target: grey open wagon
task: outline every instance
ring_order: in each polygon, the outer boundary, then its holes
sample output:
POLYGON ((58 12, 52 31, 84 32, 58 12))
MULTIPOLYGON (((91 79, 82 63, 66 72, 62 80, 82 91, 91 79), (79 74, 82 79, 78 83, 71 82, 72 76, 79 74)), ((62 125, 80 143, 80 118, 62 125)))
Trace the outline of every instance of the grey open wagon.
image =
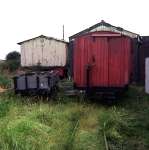
POLYGON ((58 85, 59 77, 57 73, 55 72, 42 72, 36 73, 38 72, 33 72, 31 73, 27 73, 16 76, 13 78, 14 84, 14 89, 16 94, 37 94, 35 95, 42 94, 42 95, 46 94, 48 95, 52 93, 52 91, 56 89, 58 85))

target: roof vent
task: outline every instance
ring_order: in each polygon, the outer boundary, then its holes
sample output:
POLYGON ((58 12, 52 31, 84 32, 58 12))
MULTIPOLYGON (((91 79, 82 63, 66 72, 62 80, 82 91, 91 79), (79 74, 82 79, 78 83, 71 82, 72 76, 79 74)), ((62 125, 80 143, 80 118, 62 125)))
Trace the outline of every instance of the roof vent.
POLYGON ((103 23, 105 23, 105 21, 103 20, 100 21, 103 23))

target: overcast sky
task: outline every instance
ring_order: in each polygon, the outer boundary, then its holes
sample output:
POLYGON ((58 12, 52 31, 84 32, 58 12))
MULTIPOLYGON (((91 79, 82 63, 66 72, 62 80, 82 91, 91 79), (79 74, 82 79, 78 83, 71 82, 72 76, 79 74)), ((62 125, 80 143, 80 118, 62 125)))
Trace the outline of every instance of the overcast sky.
POLYGON ((149 0, 0 0, 0 59, 4 59, 6 54, 11 51, 15 50, 20 51, 20 47, 16 43, 42 34, 62 39, 62 25, 65 24, 65 40, 68 41, 68 37, 78 32, 103 20, 113 25, 123 27, 123 28, 142 35, 149 35, 149 0))

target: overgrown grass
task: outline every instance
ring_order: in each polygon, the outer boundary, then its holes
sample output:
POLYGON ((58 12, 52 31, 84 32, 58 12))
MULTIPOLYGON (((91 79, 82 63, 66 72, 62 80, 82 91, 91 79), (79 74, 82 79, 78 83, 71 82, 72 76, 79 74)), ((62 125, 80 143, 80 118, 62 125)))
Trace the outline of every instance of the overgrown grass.
POLYGON ((11 85, 11 79, 7 77, 4 75, 0 74, 0 86, 4 88, 9 88, 11 85))
POLYGON ((80 100, 65 98, 58 98, 54 101, 44 101, 40 99, 27 97, 20 97, 8 92, 0 95, 0 149, 5 150, 74 150, 106 150, 106 146, 110 150, 149 150, 149 118, 148 120, 149 112, 149 97, 144 93, 142 88, 131 87, 124 97, 119 100, 118 104, 111 106, 106 106, 99 103, 78 102, 80 100))

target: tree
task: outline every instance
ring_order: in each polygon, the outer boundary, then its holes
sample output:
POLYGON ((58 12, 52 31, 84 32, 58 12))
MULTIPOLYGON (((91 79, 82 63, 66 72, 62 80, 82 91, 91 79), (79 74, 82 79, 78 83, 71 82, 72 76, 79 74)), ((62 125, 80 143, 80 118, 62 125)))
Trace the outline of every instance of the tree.
POLYGON ((6 56, 6 61, 12 60, 16 60, 20 61, 20 53, 16 51, 15 51, 8 53, 6 56))
POLYGON ((6 65, 5 63, 7 69, 11 70, 9 71, 14 71, 18 69, 20 66, 20 53, 16 51, 13 51, 9 53, 6 55, 6 63, 5 61, 6 65))

